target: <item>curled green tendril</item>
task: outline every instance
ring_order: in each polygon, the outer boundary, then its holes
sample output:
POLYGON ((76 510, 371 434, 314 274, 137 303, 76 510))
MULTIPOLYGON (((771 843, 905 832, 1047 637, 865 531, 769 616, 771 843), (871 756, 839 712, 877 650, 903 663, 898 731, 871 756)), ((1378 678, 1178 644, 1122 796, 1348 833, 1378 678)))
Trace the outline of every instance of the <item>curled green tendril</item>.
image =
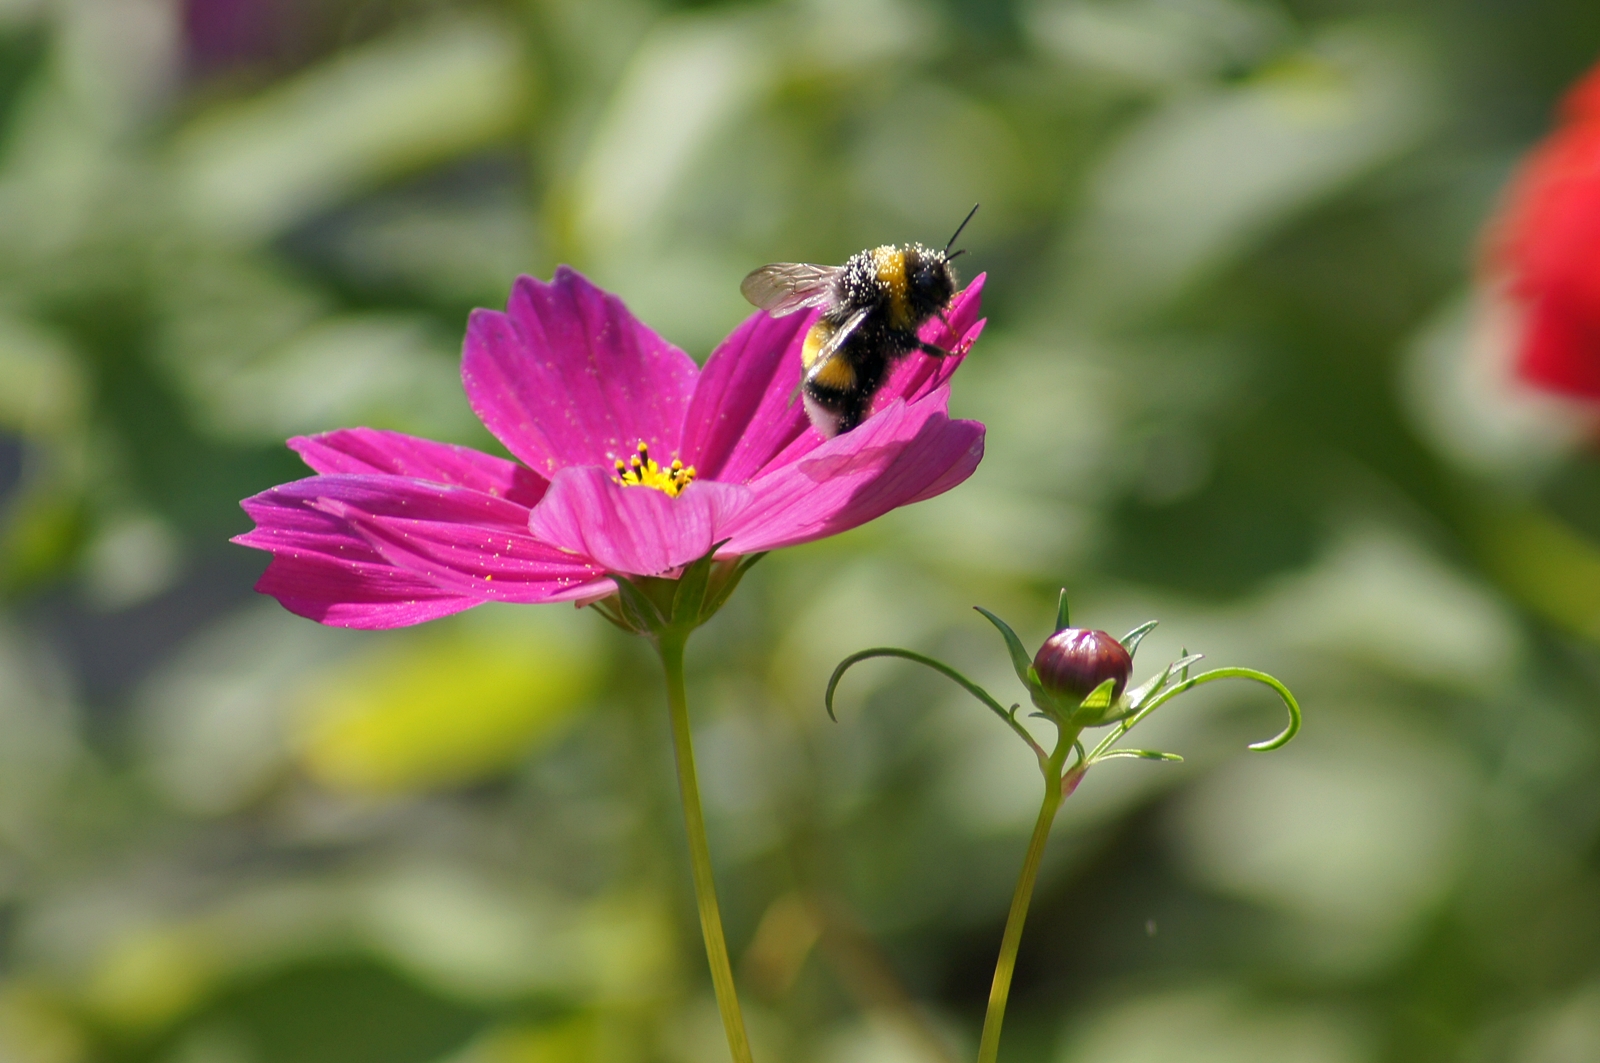
POLYGON ((1014 711, 1008 711, 984 689, 954 669, 937 660, 909 650, 890 647, 876 647, 856 652, 843 659, 833 672, 825 691, 825 707, 831 719, 837 720, 833 704, 836 689, 844 673, 855 664, 871 658, 889 657, 906 659, 926 666, 951 679, 970 693, 998 716, 1030 746, 1040 758, 1047 758, 1047 754, 1026 729, 1016 720, 1014 711))
POLYGON ((1227 678, 1239 678, 1256 681, 1272 688, 1284 703, 1291 719, 1285 729, 1272 739, 1251 744, 1247 747, 1254 751, 1268 751, 1280 748, 1293 739, 1300 729, 1302 720, 1300 707, 1292 694, 1284 684, 1269 674, 1253 669, 1241 667, 1224 667, 1205 672, 1161 690, 1133 715, 1119 723, 1116 729, 1091 753, 1091 759, 1098 759, 1119 739, 1156 709, 1174 697, 1204 683, 1227 678))

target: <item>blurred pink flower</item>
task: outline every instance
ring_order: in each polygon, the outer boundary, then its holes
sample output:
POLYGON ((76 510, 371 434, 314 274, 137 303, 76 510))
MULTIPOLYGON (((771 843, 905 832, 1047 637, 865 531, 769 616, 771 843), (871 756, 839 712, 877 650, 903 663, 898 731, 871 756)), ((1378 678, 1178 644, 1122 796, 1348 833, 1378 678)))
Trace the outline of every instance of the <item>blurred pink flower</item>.
POLYGON ((274 555, 257 587, 297 614, 337 627, 388 628, 414 624, 489 602, 595 601, 616 592, 609 574, 670 577, 723 540, 719 560, 802 543, 848 530, 898 507, 938 495, 966 480, 983 457, 984 425, 948 417, 949 380, 978 334, 982 275, 955 298, 945 318, 925 325, 922 338, 956 352, 946 359, 914 355, 896 365, 869 418, 855 430, 825 441, 810 426, 796 395, 801 369, 800 346, 816 312, 775 319, 758 312, 719 345, 703 368, 634 318, 620 300, 563 266, 550 283, 519 277, 505 313, 475 310, 467 326, 462 369, 464 389, 477 416, 521 464, 458 446, 367 428, 340 430, 288 443, 319 474, 271 489, 241 503, 257 527, 233 540, 274 555))
POLYGON ((1486 264, 1492 279, 1500 284, 1519 314, 1520 324, 1515 356, 1518 375, 1532 384, 1550 391, 1600 401, 1600 69, 1598 65, 1571 89, 1561 105, 1562 125, 1529 154, 1509 187, 1504 206, 1489 228, 1486 264))

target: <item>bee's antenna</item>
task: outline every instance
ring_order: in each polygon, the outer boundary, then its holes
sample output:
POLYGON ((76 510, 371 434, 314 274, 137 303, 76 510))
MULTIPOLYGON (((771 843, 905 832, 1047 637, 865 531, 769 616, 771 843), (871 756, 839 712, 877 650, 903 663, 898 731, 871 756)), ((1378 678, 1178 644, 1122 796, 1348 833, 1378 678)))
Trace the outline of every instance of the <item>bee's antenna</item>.
POLYGON ((945 259, 948 261, 953 261, 953 259, 963 254, 967 253, 967 249, 963 248, 947 254, 945 259))
POLYGON ((975 203, 974 206, 958 227, 948 242, 944 251, 948 255, 951 247, 979 208, 980 204, 975 203))

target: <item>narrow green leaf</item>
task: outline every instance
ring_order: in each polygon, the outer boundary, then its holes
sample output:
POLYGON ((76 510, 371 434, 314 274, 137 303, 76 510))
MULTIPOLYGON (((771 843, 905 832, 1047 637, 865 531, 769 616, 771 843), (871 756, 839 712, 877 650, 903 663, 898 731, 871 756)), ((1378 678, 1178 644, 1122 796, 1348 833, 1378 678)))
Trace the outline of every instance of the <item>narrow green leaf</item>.
POLYGON ((1009 712, 983 688, 955 669, 937 660, 909 650, 890 647, 875 647, 854 653, 842 660, 831 676, 825 692, 825 707, 831 719, 837 720, 833 705, 835 691, 845 672, 855 664, 868 659, 884 657, 900 658, 924 665, 951 679, 970 693, 1009 726, 1042 760, 1046 754, 1025 728, 1015 720, 1014 711, 1009 712))
POLYGON ((1068 595, 1066 589, 1062 588, 1059 596, 1054 631, 1060 631, 1070 626, 1068 595))
POLYGON ((1157 626, 1158 621, 1152 620, 1144 623, 1133 629, 1119 640, 1131 657, 1135 655, 1140 644, 1148 633, 1157 626))
POLYGON ((1174 673, 1181 669, 1186 677, 1188 666, 1203 658, 1203 655, 1197 654, 1183 657, 1167 665, 1160 674, 1129 692, 1127 699, 1129 707, 1136 710, 1153 696, 1161 692, 1172 678, 1174 673))
POLYGON ((1182 762, 1184 758, 1177 754, 1158 751, 1121 748, 1111 750, 1096 757, 1096 761, 1123 758, 1141 759, 1172 762, 1182 762))
POLYGON ((1163 671, 1152 677, 1132 690, 1128 692, 1127 699, 1130 707, 1136 709, 1161 690, 1171 675, 1171 667, 1169 664, 1163 671))
POLYGON ((976 611, 980 612, 1003 636, 1015 670, 1021 682, 1031 691, 1040 690, 1037 676, 1033 671, 1031 658, 1020 639, 1009 625, 997 616, 981 606, 975 606, 976 611))
POLYGON ((1188 654, 1185 648, 1182 656, 1168 666, 1169 672, 1180 672, 1180 681, 1187 678, 1188 668, 1204 658, 1204 654, 1188 654))
POLYGON ((833 698, 838 684, 847 670, 855 664, 868 659, 886 657, 905 659, 924 665, 946 676, 962 686, 1003 719, 1010 720, 1009 714, 988 692, 955 669, 937 660, 916 652, 892 647, 877 647, 853 653, 841 661, 830 678, 825 693, 825 706, 831 718, 837 719, 833 709, 833 698))
POLYGON ((1271 739, 1248 745, 1249 749, 1256 751, 1270 751, 1281 747, 1294 738, 1302 724, 1302 713, 1297 701, 1285 685, 1274 677, 1258 670, 1240 667, 1222 667, 1201 673, 1156 693, 1147 699, 1134 716, 1122 726, 1124 733, 1169 700, 1202 684, 1228 678, 1248 679, 1270 687, 1277 693, 1289 713, 1289 722, 1281 732, 1271 739))

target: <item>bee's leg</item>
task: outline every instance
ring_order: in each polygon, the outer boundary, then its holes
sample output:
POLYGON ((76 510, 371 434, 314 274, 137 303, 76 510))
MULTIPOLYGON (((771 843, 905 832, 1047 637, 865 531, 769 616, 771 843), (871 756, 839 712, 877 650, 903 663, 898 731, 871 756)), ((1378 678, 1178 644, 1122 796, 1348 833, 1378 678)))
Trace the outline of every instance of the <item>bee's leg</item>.
POLYGON ((921 352, 934 357, 947 357, 954 353, 936 345, 919 340, 917 346, 921 352))

